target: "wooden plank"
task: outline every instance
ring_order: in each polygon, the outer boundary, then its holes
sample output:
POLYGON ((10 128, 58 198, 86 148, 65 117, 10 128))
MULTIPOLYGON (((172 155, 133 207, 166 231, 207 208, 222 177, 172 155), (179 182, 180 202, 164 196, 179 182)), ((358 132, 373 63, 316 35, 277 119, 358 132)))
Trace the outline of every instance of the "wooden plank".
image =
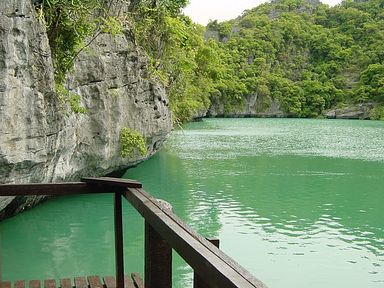
POLYGON ((155 288, 159 287, 166 288, 172 288, 172 249, 170 245, 165 241, 147 221, 145 221, 145 278, 146 288, 155 288))
POLYGON ((122 211, 122 197, 121 193, 117 192, 114 195, 114 221, 115 243, 115 260, 116 266, 115 264, 116 270, 116 286, 119 288, 124 288, 124 259, 123 250, 124 246, 123 241, 123 234, 122 211))
POLYGON ((18 280, 14 282, 14 288, 24 288, 25 286, 25 281, 23 280, 18 280))
MULTIPOLYGON (((116 288, 116 280, 114 276, 107 276, 103 278, 105 285, 106 288, 116 288)), ((125 275, 124 278, 124 283, 125 283, 124 287, 127 288, 136 288, 133 282, 129 276, 125 275)))
POLYGON ((90 288, 103 288, 103 284, 102 284, 100 279, 99 276, 89 276, 87 277, 89 284, 90 288))
POLYGON ((44 287, 47 288, 56 288, 56 283, 54 279, 48 279, 44 281, 44 287))
POLYGON ((9 281, 4 281, 0 282, 0 288, 11 288, 11 282, 9 281))
POLYGON ((71 280, 68 278, 64 278, 66 279, 61 279, 60 282, 60 287, 63 288, 72 288, 71 280))
POLYGON ((69 195, 78 194, 101 193, 107 193, 106 188, 95 187, 86 183, 80 182, 75 182, 71 183, 56 183, 38 184, 34 183, 28 184, 6 184, 0 185, 0 196, 9 196, 32 195, 48 195, 52 196, 69 195))
POLYGON ((75 283, 75 288, 88 288, 88 285, 85 277, 75 277, 74 281, 75 283))
POLYGON ((184 259, 199 275, 207 275, 204 280, 210 285, 215 287, 230 288, 240 287, 243 288, 252 287, 263 288, 267 286, 257 279, 251 274, 213 245, 186 225, 176 216, 172 213, 162 209, 158 202, 141 189, 129 189, 123 194, 127 199, 136 209, 151 225, 184 259))
POLYGON ((101 185, 105 187, 111 187, 130 188, 142 188, 142 184, 136 180, 128 179, 117 178, 107 177, 100 177, 98 178, 82 178, 82 181, 90 184, 94 184, 101 185))
POLYGON ((111 276, 107 276, 103 278, 104 284, 105 282, 105 287, 108 288, 116 288, 116 281, 115 277, 111 276))
MULTIPOLYGON (((104 281, 106 288, 116 288, 116 282, 115 277, 111 276, 106 276, 108 277, 104 277, 104 281)), ((125 288, 137 288, 134 285, 134 284, 131 279, 131 278, 126 275, 124 277, 125 288)))
POLYGON ((136 288, 133 282, 130 277, 129 278, 126 274, 124 278, 125 288, 136 288))
POLYGON ((29 283, 29 288, 40 288, 41 286, 40 280, 30 280, 29 283))
MULTIPOLYGON (((140 275, 138 274, 140 273, 131 273, 131 276, 136 288, 145 288, 144 283, 140 275)), ((159 287, 164 288, 161 286, 156 286, 159 287)))

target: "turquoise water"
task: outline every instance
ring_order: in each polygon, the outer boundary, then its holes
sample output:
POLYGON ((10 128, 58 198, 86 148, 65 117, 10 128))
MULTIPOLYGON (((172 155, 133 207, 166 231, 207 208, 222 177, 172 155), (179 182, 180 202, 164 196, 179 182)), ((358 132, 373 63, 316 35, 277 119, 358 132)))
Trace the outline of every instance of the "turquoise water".
MULTIPOLYGON (((361 121, 283 119, 209 119, 196 123, 191 123, 183 129, 174 132, 160 153, 135 168, 128 170, 125 177, 139 179, 148 192, 171 203, 179 216, 206 237, 218 237, 221 241, 221 248, 270 287, 384 287, 384 122, 361 121)), ((112 199, 110 195, 83 195, 54 199, 32 210, 0 223, 1 270, 4 279, 57 278, 71 276, 98 274, 103 275, 112 274, 114 270, 113 245, 112 199)), ((127 272, 136 271, 142 272, 143 260, 143 221, 126 203, 124 208, 125 254, 127 272)), ((182 287, 191 282, 191 270, 175 254, 174 273, 175 287, 182 287)))

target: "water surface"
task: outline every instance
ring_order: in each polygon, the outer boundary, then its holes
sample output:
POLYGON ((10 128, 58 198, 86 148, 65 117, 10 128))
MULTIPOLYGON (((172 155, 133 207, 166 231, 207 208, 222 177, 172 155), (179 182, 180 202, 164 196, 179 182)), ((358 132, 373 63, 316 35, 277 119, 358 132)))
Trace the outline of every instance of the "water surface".
MULTIPOLYGON (((220 238, 222 249, 270 287, 384 287, 384 123, 375 121, 308 120, 298 119, 211 119, 189 124, 183 129, 174 132, 160 153, 126 173, 125 177, 139 179, 150 193, 171 203, 176 213, 204 236, 220 238)), ((112 274, 114 270, 112 216, 112 199, 110 195, 83 195, 73 197, 57 198, 18 216, 0 223, 1 253, 3 278, 11 279, 54 278, 79 275, 112 274)), ((125 253, 128 271, 143 271, 143 220, 126 204, 124 208, 125 222, 125 253)), ((191 281, 191 270, 175 255, 175 287, 182 287, 191 281)))

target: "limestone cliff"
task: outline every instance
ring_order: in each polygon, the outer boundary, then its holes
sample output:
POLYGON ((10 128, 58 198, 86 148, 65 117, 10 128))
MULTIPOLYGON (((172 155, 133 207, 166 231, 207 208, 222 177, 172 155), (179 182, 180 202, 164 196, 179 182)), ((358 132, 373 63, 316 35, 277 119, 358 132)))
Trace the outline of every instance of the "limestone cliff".
POLYGON ((217 99, 213 98, 211 106, 207 112, 207 116, 212 117, 259 117, 263 118, 278 117, 286 117, 290 115, 282 111, 281 106, 278 100, 272 99, 269 97, 264 97, 260 96, 256 93, 253 94, 249 95, 242 102, 237 105, 228 105, 230 109, 226 108, 226 103, 221 99, 217 99))
MULTIPOLYGON (((240 104, 227 110, 223 101, 213 99, 212 104, 209 109, 205 114, 201 113, 194 118, 211 117, 229 117, 240 118, 244 117, 267 118, 273 118, 294 117, 290 115, 282 110, 278 100, 273 100, 269 98, 265 99, 257 97, 257 94, 247 96, 244 101, 240 104)), ((323 111, 321 116, 330 119, 371 119, 372 111, 373 108, 379 105, 376 103, 364 103, 360 104, 350 104, 340 108, 334 108, 323 111)))
POLYGON ((375 103, 363 103, 361 104, 349 105, 341 108, 337 108, 328 110, 323 113, 326 118, 331 119, 370 119, 372 109, 376 106, 375 103))
MULTIPOLYGON (((68 77, 66 87, 71 91, 81 96, 81 104, 88 111, 84 114, 75 114, 70 111, 55 94, 51 53, 45 28, 36 18, 31 0, 1 0, 0 5, 0 183, 18 183, 64 181, 76 180, 83 176, 98 176, 133 165, 154 153, 160 146, 172 128, 172 121, 164 88, 148 75, 146 61, 127 35, 112 36, 108 34, 101 34, 76 60, 73 72, 68 77), (143 157, 137 154, 128 159, 120 156, 119 134, 122 127, 128 127, 140 132, 146 138, 149 154, 143 157)), ((0 218, 23 209, 38 202, 40 198, 32 197, 26 198, 0 197, 0 218)))

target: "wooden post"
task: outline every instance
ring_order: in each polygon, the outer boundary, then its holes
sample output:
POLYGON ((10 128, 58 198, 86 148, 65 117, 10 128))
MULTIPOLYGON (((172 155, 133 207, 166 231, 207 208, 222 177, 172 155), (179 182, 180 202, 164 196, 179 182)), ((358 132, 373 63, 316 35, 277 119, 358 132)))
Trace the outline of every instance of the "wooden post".
POLYGON ((124 265, 123 242, 123 238, 122 215, 122 195, 121 191, 116 191, 114 194, 114 215, 115 245, 115 249, 116 271, 116 288, 124 288, 124 265))
MULTIPOLYGON (((205 282, 202 277, 200 277, 195 271, 194 273, 194 279, 193 288, 207 288, 211 287, 207 284, 205 282)), ((216 239, 208 238, 206 239, 218 248, 220 243, 219 239, 216 239)))
MULTIPOLYGON (((147 221, 145 221, 145 278, 144 282, 145 288, 172 288, 172 249, 170 245, 165 241, 147 221)), ((173 207, 168 203, 164 201, 158 201, 162 204, 163 209, 171 211, 173 207)))

